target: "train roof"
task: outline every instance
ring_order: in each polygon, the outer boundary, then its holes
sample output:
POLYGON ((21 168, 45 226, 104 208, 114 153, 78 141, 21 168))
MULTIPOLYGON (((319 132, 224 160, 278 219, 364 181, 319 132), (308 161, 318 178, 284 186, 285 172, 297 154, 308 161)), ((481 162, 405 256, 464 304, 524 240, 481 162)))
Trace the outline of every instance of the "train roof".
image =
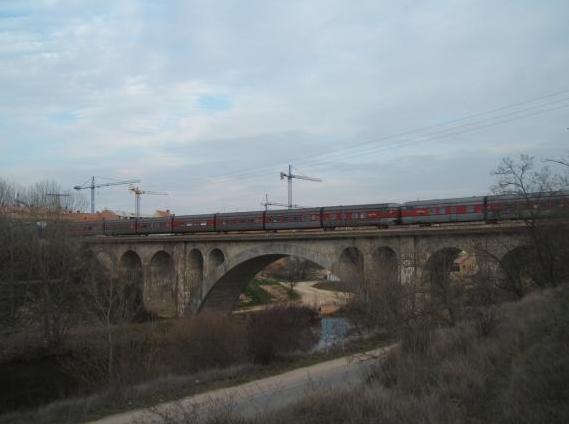
POLYGON ((174 219, 179 219, 198 218, 209 218, 207 217, 214 218, 212 217, 216 214, 212 213, 209 213, 211 214, 194 214, 176 215, 175 214, 174 219))
POLYGON ((418 206, 441 205, 446 205, 461 204, 468 203, 466 204, 475 203, 483 203, 485 196, 470 196, 470 197, 439 199, 424 200, 407 202, 402 205, 405 206, 418 206))
POLYGON ((569 190, 558 190, 560 191, 538 192, 529 193, 526 195, 519 193, 514 193, 495 195, 488 196, 488 200, 492 201, 499 200, 522 200, 526 198, 529 199, 556 198, 561 197, 569 197, 569 190))
POLYGON ((311 207, 307 208, 301 208, 283 209, 279 209, 267 210, 267 214, 271 214, 278 213, 278 214, 283 213, 292 213, 296 212, 297 213, 305 211, 315 212, 320 210, 322 208, 318 207, 311 207))
POLYGON ((255 210, 257 211, 253 211, 233 212, 228 212, 215 214, 218 216, 228 216, 226 217, 233 216, 247 216, 258 215, 263 213, 263 211, 259 210, 255 210))
POLYGON ((393 203, 370 204, 345 205, 332 206, 328 206, 324 207, 325 210, 334 209, 352 209, 375 208, 391 208, 395 207, 395 208, 400 206, 400 204, 391 202, 393 203))

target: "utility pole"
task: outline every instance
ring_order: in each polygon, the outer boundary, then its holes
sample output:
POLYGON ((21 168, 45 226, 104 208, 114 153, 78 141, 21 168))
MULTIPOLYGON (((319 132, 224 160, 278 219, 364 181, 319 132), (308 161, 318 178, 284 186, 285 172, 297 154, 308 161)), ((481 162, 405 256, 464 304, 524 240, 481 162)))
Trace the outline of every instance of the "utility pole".
POLYGON ((96 184, 95 180, 95 176, 92 176, 89 183, 85 183, 82 185, 77 185, 73 187, 76 190, 91 189, 91 214, 95 214, 95 189, 97 188, 113 186, 120 185, 138 183, 141 181, 137 179, 119 181, 108 183, 104 183, 96 184))
POLYGON ((281 181, 286 177, 288 185, 288 208, 291 209, 293 208, 292 197, 292 180, 293 178, 310 181, 318 182, 322 182, 322 179, 318 178, 309 177, 297 174, 292 174, 292 166, 290 163, 288 166, 288 173, 282 172, 280 174, 281 181))
POLYGON ((168 193, 164 192, 157 192, 141 190, 139 187, 130 186, 129 191, 133 192, 135 196, 135 217, 138 218, 140 217, 140 196, 144 194, 153 195, 168 195, 168 193))

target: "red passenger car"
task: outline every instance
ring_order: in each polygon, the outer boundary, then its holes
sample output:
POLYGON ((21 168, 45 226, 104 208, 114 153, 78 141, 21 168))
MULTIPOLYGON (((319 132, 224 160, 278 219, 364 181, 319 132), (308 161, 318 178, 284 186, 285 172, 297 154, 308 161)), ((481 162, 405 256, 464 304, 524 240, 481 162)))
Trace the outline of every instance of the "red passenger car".
POLYGON ((260 211, 256 211, 254 212, 246 212, 224 213, 215 215, 215 227, 216 231, 239 231, 264 230, 264 212, 260 211))
POLYGON ((516 195, 518 194, 491 196, 487 196, 487 205, 486 220, 491 221, 505 220, 524 219, 565 218, 569 217, 569 191, 561 191, 557 192, 553 192, 531 193, 526 196, 516 195))
POLYGON ((404 224, 421 224, 444 223, 475 221, 483 221, 485 209, 485 197, 468 197, 464 198, 442 199, 408 202, 402 205, 401 210, 401 222, 404 224))
POLYGON ((194 215, 174 216, 172 223, 172 233, 184 233, 207 232, 215 231, 215 214, 204 214, 202 215, 194 215))
POLYGON ((139 234, 154 234, 161 233, 166 234, 171 232, 172 228, 172 217, 163 217, 161 218, 140 218, 136 220, 136 232, 139 234))
POLYGON ((265 229, 269 230, 286 229, 296 229, 321 228, 321 216, 322 208, 304 208, 302 209, 295 209, 275 210, 267 211, 265 215, 265 229))
POLYGON ((124 220, 120 220, 104 221, 104 235, 132 235, 136 234, 136 220, 132 219, 126 219, 124 220))
POLYGON ((345 206, 327 207, 323 208, 322 225, 325 228, 342 227, 367 226, 387 226, 399 223, 400 217, 400 205, 393 203, 386 203, 384 204, 377 204, 361 205, 345 206))

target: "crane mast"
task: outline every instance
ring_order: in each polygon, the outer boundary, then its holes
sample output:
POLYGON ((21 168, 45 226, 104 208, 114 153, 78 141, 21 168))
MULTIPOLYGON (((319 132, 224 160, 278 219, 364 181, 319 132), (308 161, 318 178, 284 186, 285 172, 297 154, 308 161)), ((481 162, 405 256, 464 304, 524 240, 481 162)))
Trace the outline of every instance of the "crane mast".
POLYGON ((318 178, 309 177, 302 175, 292 173, 292 166, 290 163, 288 166, 288 173, 284 172, 281 172, 280 175, 281 180, 287 178, 288 190, 288 203, 287 207, 291 210, 294 206, 292 202, 292 179, 298 179, 317 182, 322 182, 322 179, 318 178))
POLYGON ((82 185, 77 185, 73 187, 76 190, 90 189, 91 193, 90 192, 91 197, 90 201, 91 211, 92 214, 95 214, 95 189, 97 188, 129 184, 139 183, 140 181, 139 179, 127 180, 113 182, 107 183, 102 183, 96 184, 95 177, 96 176, 92 176, 89 183, 86 183, 82 185))
POLYGON ((140 217, 140 199, 141 195, 145 194, 152 195, 168 195, 168 193, 164 192, 158 192, 142 190, 139 187, 135 186, 129 186, 129 191, 133 192, 135 196, 135 217, 138 218, 140 217))

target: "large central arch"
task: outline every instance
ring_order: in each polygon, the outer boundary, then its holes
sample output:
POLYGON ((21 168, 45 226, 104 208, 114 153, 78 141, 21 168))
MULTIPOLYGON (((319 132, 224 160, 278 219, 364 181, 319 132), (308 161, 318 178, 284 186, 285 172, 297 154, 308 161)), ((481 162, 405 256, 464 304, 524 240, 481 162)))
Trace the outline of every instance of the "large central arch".
POLYGON ((201 305, 200 310, 219 310, 229 312, 248 283, 255 275, 272 263, 282 258, 289 256, 295 256, 312 262, 325 269, 332 269, 332 263, 330 259, 319 252, 297 246, 284 245, 274 245, 267 248, 248 250, 230 259, 228 263, 228 269, 213 285, 205 297, 201 305))

